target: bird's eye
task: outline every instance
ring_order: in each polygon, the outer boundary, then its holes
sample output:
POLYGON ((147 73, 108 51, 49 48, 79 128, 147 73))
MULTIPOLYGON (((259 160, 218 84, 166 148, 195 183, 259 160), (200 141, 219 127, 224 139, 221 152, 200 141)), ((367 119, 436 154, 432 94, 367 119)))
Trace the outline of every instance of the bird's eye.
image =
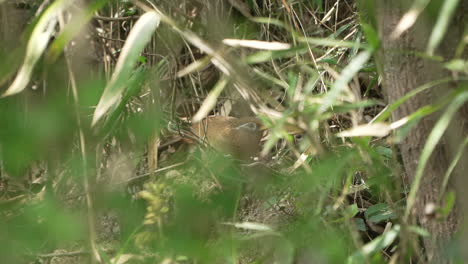
POLYGON ((256 131, 257 129, 257 124, 254 122, 248 122, 246 123, 241 125, 235 128, 237 130, 241 129, 245 129, 251 131, 256 131))

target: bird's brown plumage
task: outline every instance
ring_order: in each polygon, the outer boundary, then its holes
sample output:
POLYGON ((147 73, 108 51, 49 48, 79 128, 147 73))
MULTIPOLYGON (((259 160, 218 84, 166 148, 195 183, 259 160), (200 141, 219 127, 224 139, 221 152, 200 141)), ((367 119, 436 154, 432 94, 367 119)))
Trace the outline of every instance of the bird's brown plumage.
POLYGON ((258 154, 261 148, 260 142, 262 138, 263 134, 262 124, 260 120, 254 117, 248 117, 240 118, 224 116, 211 116, 197 123, 192 124, 191 128, 193 133, 202 140, 204 140, 218 151, 229 154, 238 159, 248 159, 258 154))

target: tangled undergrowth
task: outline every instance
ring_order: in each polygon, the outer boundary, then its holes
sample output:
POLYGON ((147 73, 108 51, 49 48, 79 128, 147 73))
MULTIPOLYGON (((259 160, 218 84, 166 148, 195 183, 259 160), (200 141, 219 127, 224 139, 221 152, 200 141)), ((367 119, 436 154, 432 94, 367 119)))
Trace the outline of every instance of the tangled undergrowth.
MULTIPOLYGON (((85 247, 84 220, 87 194, 92 193, 97 225, 95 247, 106 263, 345 263, 360 263, 365 257, 377 262, 392 259, 397 249, 394 243, 366 244, 392 234, 398 228, 397 215, 402 210, 404 193, 398 167, 398 155, 392 147, 395 138, 341 138, 339 133, 377 118, 384 110, 385 105, 374 63, 370 60, 373 44, 372 31, 358 14, 354 1, 190 1, 119 1, 88 7, 94 14, 86 31, 77 36, 59 64, 66 65, 68 77, 77 75, 79 89, 78 116, 89 145, 87 156, 83 157, 77 140, 81 132, 78 125, 54 128, 53 124, 65 118, 56 113, 59 106, 72 117, 74 112, 64 101, 70 94, 54 91, 54 86, 69 83, 52 74, 64 69, 45 64, 42 85, 36 88, 49 96, 41 100, 55 107, 53 111, 40 103, 30 107, 52 121, 48 124, 28 123, 28 127, 50 126, 37 141, 42 143, 32 150, 30 159, 38 162, 36 167, 25 161, 14 170, 7 159, 0 172, 3 211, 1 216, 10 224, 19 221, 29 228, 18 233, 53 230, 55 240, 42 233, 32 240, 17 238, 32 253, 22 257, 33 263, 83 263, 95 252, 85 247), (254 160, 241 161, 212 149, 209 144, 188 144, 185 137, 189 128, 188 121, 197 116, 215 115, 241 117, 256 115, 267 129, 261 142, 261 151, 254 160), (125 88, 120 101, 96 128, 89 125, 104 81, 110 80, 134 22, 153 6, 170 19, 164 19, 138 59, 137 66, 124 83, 125 88), (58 153, 42 156, 51 137, 67 143, 58 146, 58 153), (91 175, 90 191, 82 184, 80 175, 91 175), (94 74, 84 74, 79 66, 92 67, 94 74), (82 159, 87 160, 86 166, 79 165, 82 159), (368 244, 367 252, 360 249, 368 244), (21 174, 26 178, 11 177, 21 174), (244 40, 264 41, 259 43, 244 40)), ((13 254, 6 254, 13 260, 18 260, 13 254)))

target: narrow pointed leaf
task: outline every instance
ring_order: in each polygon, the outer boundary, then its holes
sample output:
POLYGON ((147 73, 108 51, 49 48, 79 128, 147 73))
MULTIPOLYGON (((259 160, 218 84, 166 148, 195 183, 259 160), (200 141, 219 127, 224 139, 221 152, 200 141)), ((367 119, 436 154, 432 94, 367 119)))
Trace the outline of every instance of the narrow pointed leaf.
POLYGON ((459 0, 445 0, 442 8, 440 12, 436 23, 431 34, 428 45, 427 53, 432 56, 435 50, 438 46, 442 40, 447 30, 449 23, 452 18, 458 4, 459 0))
POLYGON ((27 45, 25 58, 21 67, 16 77, 11 85, 2 96, 3 97, 13 95, 21 92, 25 89, 31 78, 32 73, 35 66, 47 47, 50 40, 55 31, 55 28, 58 22, 58 15, 73 1, 60 0, 53 3, 44 13, 34 28, 27 45))
POLYGON ((110 108, 116 105, 121 99, 122 94, 125 88, 125 82, 129 79, 133 69, 139 59, 139 55, 150 40, 160 21, 159 15, 155 12, 148 12, 140 17, 130 32, 121 52, 114 72, 109 83, 107 85, 94 113, 92 124, 93 126, 108 112, 110 108))
POLYGON ((416 200, 417 193, 419 189, 423 175, 424 170, 428 162, 430 157, 446 130, 450 122, 454 117, 459 108, 468 100, 468 91, 463 91, 455 98, 444 113, 437 122, 429 135, 426 143, 422 151, 411 188, 408 196, 404 219, 408 219, 410 215, 411 210, 416 200))

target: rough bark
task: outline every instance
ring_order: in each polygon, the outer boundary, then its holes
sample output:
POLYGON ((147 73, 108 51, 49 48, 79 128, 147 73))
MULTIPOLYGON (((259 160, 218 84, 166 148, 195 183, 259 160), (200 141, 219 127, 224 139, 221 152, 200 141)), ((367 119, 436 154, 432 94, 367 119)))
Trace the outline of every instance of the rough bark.
MULTIPOLYGON (((432 21, 423 14, 412 28, 395 41, 389 38, 407 8, 402 1, 394 1, 383 0, 377 1, 376 16, 381 43, 381 48, 378 55, 384 87, 390 104, 422 84, 448 77, 449 73, 443 69, 441 63, 420 57, 404 51, 416 51, 424 53, 433 25, 432 21)), ((425 170, 413 212, 416 221, 431 233, 431 237, 424 239, 423 244, 427 260, 431 263, 449 263, 448 258, 444 255, 445 249, 460 223, 460 207, 456 206, 447 218, 442 221, 436 219, 425 214, 425 207, 432 203, 437 204, 444 175, 452 158, 454 151, 451 145, 455 140, 445 137, 432 154, 431 158, 425 170)), ((412 182, 418 165, 420 155, 428 136, 433 128, 438 116, 435 114, 421 120, 409 133, 400 146, 401 153, 408 182, 412 182)), ((414 112, 421 107, 434 102, 454 88, 451 84, 437 86, 411 99, 393 112, 392 120, 398 120, 414 112)), ((442 56, 447 60, 452 58, 463 33, 464 28, 463 18, 468 12, 465 1, 460 1, 460 6, 441 47, 437 50, 437 54, 442 56)), ((465 126, 468 116, 465 106, 458 119, 454 120, 456 129, 460 129, 465 126)), ((463 138, 459 135, 459 139, 463 138)), ((453 183, 449 187, 453 187, 453 183)))

